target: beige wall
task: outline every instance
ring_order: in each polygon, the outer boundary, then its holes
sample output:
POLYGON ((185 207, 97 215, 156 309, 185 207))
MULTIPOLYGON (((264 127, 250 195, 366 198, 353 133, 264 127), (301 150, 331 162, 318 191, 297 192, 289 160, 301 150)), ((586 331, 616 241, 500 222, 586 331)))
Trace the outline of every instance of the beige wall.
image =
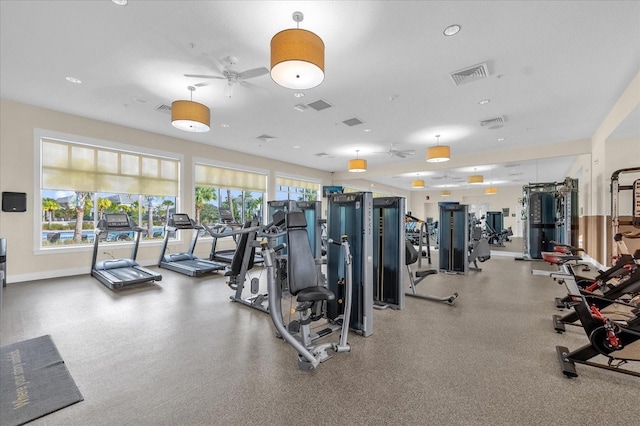
MULTIPOLYGON (((15 282, 61 276, 89 273, 92 249, 88 247, 37 252, 35 246, 34 212, 38 209, 40 193, 35 193, 36 181, 39 174, 35 167, 34 129, 43 129, 60 133, 107 141, 134 147, 138 146, 150 149, 183 155, 180 208, 193 215, 192 170, 193 158, 201 158, 263 170, 269 169, 269 194, 275 194, 274 178, 277 173, 309 178, 321 181, 323 185, 331 185, 331 174, 323 171, 240 153, 84 118, 1 99, 0 110, 0 187, 2 191, 24 192, 28 194, 28 209, 26 213, 10 213, 0 212, 0 236, 7 239, 8 249, 7 273, 9 282, 15 282)), ((138 259, 140 263, 145 265, 156 264, 161 246, 156 242, 141 244, 138 259)), ((116 257, 127 257, 130 251, 128 247, 121 249, 108 249, 116 257)), ((207 255, 211 244, 205 241, 197 247, 197 255, 207 255)), ((173 249, 182 250, 187 249, 187 241, 182 241, 173 249)))

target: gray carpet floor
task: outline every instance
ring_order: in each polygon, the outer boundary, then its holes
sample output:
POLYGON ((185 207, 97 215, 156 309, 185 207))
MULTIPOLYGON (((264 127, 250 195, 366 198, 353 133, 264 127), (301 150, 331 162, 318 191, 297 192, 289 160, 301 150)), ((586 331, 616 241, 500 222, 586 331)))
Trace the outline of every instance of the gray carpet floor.
POLYGON ((577 379, 564 378, 560 370, 554 346, 563 344, 573 350, 588 340, 580 328, 570 328, 563 336, 554 332, 550 315, 557 313, 552 298, 566 294, 564 287, 545 277, 532 275, 530 270, 546 267, 539 262, 516 261, 503 253, 482 264, 483 271, 464 276, 440 274, 426 278, 418 287, 420 291, 443 295, 455 291, 461 295, 453 306, 407 297, 405 311, 374 310, 374 334, 366 338, 351 333, 352 352, 336 355, 312 374, 297 370, 295 350, 276 337, 268 315, 229 301, 230 290, 220 274, 205 278, 192 278, 162 269, 163 279, 158 284, 113 293, 89 275, 8 285, 4 294, 0 340, 6 344, 50 333, 85 400, 36 421, 32 425, 248 425, 335 424, 358 425, 632 425, 640 418, 639 378, 579 365, 577 379))

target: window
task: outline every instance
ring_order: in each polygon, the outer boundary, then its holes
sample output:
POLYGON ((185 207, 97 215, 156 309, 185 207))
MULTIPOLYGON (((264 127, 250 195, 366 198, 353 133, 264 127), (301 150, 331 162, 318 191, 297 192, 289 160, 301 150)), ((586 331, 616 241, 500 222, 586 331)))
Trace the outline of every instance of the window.
POLYGON ((195 205, 195 219, 198 224, 233 223, 240 223, 257 217, 262 221, 262 216, 267 178, 264 174, 229 168, 219 167, 196 163, 194 167, 195 175, 195 191, 194 195, 195 205))
MULTIPOLYGON (((164 226, 168 212, 176 206, 179 184, 179 159, 114 149, 107 147, 65 141, 44 137, 40 139, 41 161, 40 167, 41 175, 40 188, 42 214, 39 218, 41 233, 39 241, 40 248, 47 248, 92 243, 97 223, 104 213, 124 212, 130 215, 137 224, 146 230, 142 238, 149 240, 163 238, 164 226)), ((108 240, 118 240, 118 236, 108 236, 108 240)), ((126 239, 126 235, 119 239, 126 239)))
POLYGON ((313 201, 317 201, 320 188, 320 183, 282 177, 276 177, 276 196, 275 200, 313 201))

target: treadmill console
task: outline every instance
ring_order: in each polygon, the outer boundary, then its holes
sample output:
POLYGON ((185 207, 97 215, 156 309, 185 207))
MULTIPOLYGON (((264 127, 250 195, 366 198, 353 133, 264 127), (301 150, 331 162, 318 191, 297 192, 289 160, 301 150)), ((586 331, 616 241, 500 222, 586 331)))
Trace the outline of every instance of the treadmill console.
POLYGON ((105 229, 112 230, 130 230, 132 227, 128 215, 124 214, 105 214, 104 225, 105 223, 105 229))
POLYGON ((190 218, 189 218, 188 214, 180 213, 175 213, 173 216, 173 224, 175 228, 182 229, 189 229, 193 228, 193 225, 190 218))

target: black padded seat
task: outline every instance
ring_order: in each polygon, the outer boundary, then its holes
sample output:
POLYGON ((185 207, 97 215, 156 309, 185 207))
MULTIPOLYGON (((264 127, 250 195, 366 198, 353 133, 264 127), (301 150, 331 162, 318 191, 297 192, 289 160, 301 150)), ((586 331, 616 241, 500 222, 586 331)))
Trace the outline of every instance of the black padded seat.
POLYGON ((424 277, 429 275, 438 274, 438 271, 433 269, 429 270, 416 271, 414 275, 418 278, 424 277))
POLYGON ((329 301, 335 300, 335 294, 331 291, 325 287, 319 286, 315 286, 302 289, 297 294, 297 302, 309 302, 326 300, 329 301))

